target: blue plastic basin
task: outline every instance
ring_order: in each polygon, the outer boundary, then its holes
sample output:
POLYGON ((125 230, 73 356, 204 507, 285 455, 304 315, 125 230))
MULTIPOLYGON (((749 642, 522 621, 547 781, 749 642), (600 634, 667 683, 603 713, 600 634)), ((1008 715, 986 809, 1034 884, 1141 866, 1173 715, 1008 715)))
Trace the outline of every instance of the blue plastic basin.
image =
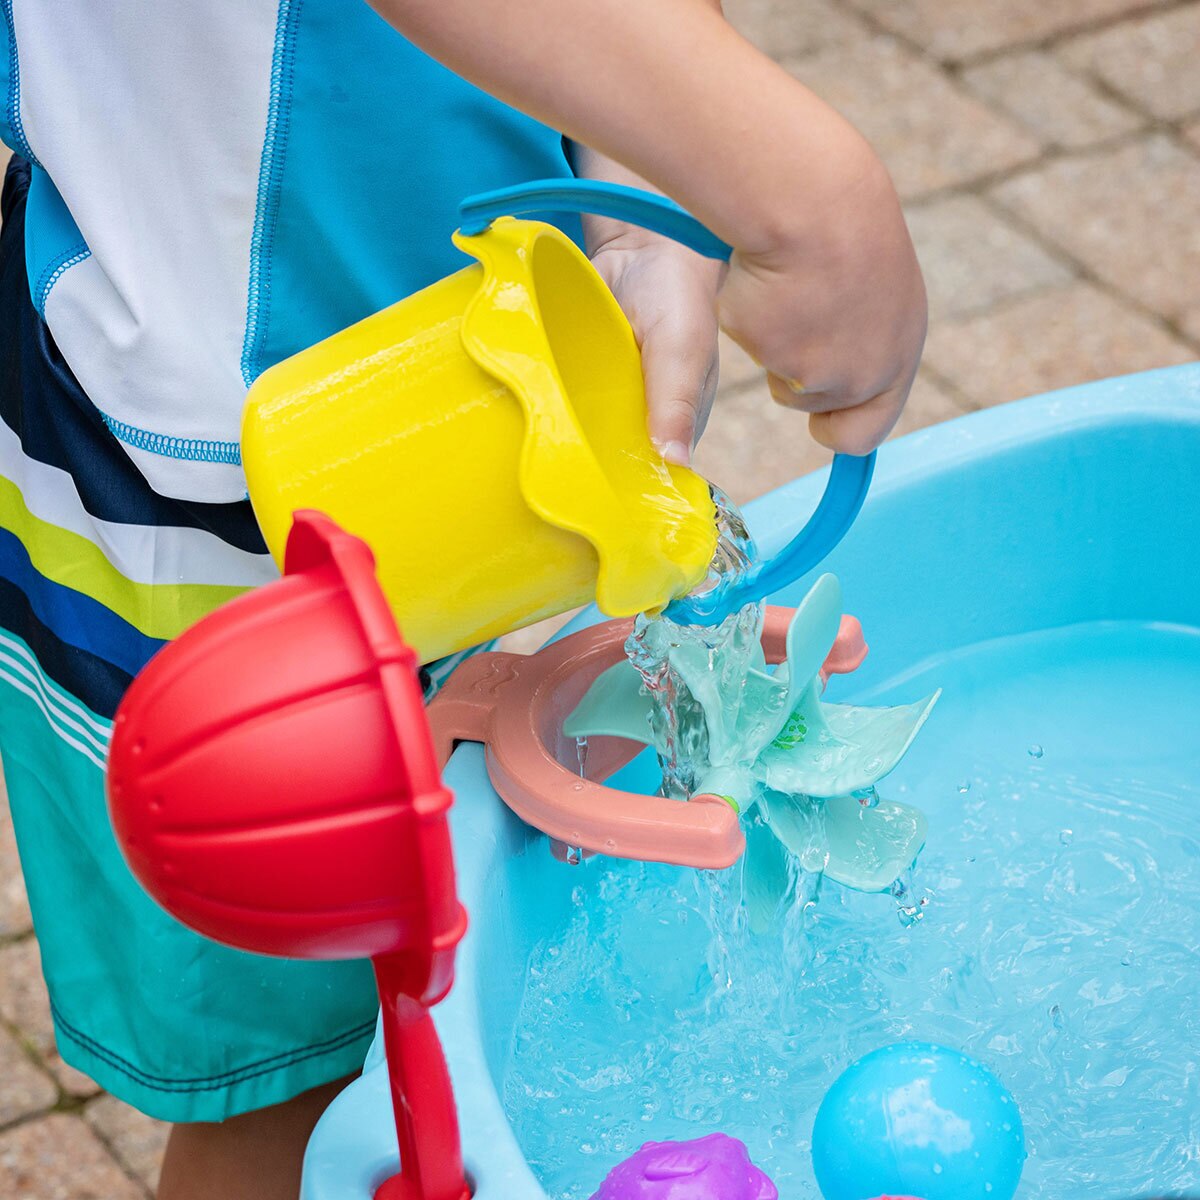
MULTIPOLYGON (((896 686, 906 695, 919 694, 931 662, 951 663, 981 644, 1061 629, 1071 657, 1062 669, 1080 671, 1074 628, 1100 622, 1151 623, 1179 638, 1200 637, 1200 366, 1192 365, 1086 385, 975 414, 910 436, 881 450, 874 488, 855 527, 824 566, 841 576, 849 610, 860 617, 873 652, 841 696, 886 696, 896 686)), ((457 1092, 467 1161, 480 1200, 544 1200, 545 1194, 528 1168, 502 1106, 503 1077, 530 950, 566 920, 576 875, 549 855, 539 836, 511 816, 489 785, 480 748, 464 745, 446 770, 457 799, 452 818, 461 892, 473 924, 460 952, 457 985, 437 1014, 457 1092)), ((384 1070, 374 1051, 364 1074, 330 1109, 313 1135, 306 1162, 302 1200, 365 1200, 395 1167, 395 1143, 384 1070)), ((948 716, 931 724, 897 774, 914 788, 975 736, 1006 722, 1002 736, 1023 747, 1033 735, 1059 748, 1073 744, 1088 713, 1065 706, 1056 727, 1012 728, 1019 706, 1001 669, 959 682, 969 697, 947 695, 948 716)), ((749 506, 751 524, 766 550, 777 547, 801 524, 821 493, 823 476, 801 479, 749 506)), ((1180 663, 1181 687, 1194 696, 1200 681, 1200 654, 1180 663)), ((1190 757, 1200 778, 1200 737, 1169 752, 1190 757)), ((806 580, 773 598, 784 605, 800 600, 806 580)), ((1087 670, 1069 685, 1087 692, 1087 670)), ((1147 755, 1168 749, 1147 741, 1147 755)), ((1136 679, 1137 661, 1122 665, 1136 679)))

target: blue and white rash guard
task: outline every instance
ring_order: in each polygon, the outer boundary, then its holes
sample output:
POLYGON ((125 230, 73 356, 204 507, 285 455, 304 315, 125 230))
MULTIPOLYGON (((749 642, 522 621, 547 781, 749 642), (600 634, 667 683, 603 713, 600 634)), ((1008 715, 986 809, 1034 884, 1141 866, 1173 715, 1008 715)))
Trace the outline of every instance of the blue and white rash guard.
POLYGON ((245 495, 237 439, 246 388, 264 368, 466 264, 450 241, 459 199, 473 192, 569 172, 558 134, 487 96, 413 47, 361 0, 1 0, 6 44, 0 44, 0 137, 35 165, 27 210, 27 252, 32 296, 68 363, 111 429, 156 491, 183 499, 229 502, 245 495))

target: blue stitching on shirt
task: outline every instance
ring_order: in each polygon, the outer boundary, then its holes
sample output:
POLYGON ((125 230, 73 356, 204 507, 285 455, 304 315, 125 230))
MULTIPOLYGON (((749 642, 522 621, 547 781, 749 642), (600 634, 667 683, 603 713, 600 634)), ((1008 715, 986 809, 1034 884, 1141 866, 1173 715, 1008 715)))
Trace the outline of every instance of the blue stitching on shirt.
POLYGON ((239 443, 214 440, 178 438, 145 430, 114 418, 102 412, 100 416, 111 433, 120 441, 134 448, 166 457, 180 460, 224 464, 240 466, 242 461, 239 443))
POLYGON ((295 64, 295 45, 302 0, 279 0, 279 5, 272 62, 267 120, 262 151, 250 252, 247 312, 240 371, 248 388, 258 373, 267 330, 271 283, 269 265, 280 203, 280 184, 291 116, 292 81, 295 64))
POLYGON ((13 11, 13 0, 3 0, 3 11, 8 30, 9 42, 9 93, 7 99, 7 112, 8 124, 17 143, 19 152, 30 162, 40 167, 40 162, 34 154, 26 138, 20 111, 20 76, 19 59, 13 11))
POLYGON ((63 251, 48 263, 39 276, 33 291, 35 306, 40 316, 45 320, 45 307, 50 291, 61 276, 70 268, 86 260, 92 253, 86 242, 80 241, 63 251))

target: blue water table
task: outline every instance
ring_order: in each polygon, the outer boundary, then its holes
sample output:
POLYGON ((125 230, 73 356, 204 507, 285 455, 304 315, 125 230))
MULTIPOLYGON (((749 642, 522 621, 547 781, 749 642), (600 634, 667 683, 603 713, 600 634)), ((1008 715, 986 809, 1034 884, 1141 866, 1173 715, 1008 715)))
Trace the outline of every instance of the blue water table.
MULTIPOLYGON (((1003 963, 1014 976, 1032 963, 1040 1034, 1032 1043, 998 1025, 979 1035, 967 1024, 938 1038, 923 1032, 920 1004, 892 1018, 896 1031, 964 1047, 998 1073, 1024 1108, 1026 1132, 1034 1149, 1061 1114, 1040 1111, 1034 1086, 1018 1087, 1013 1078, 1053 1060, 1112 1102, 1145 1071, 1138 1030, 1170 996, 1138 994, 1137 927, 1194 884, 1200 846, 1195 784, 1200 775, 1200 512, 1200 365, 1099 382, 983 411, 902 438, 880 450, 874 487, 854 528, 821 568, 833 573, 872 642, 872 655, 854 673, 832 682, 840 702, 878 706, 945 688, 940 708, 887 784, 918 803, 928 819, 925 858, 942 866, 963 848, 959 890, 970 892, 973 828, 999 863, 996 877, 1025 908, 1003 963), (1069 958, 1055 952, 1084 918, 1073 915, 1090 890, 1124 887, 1129 894, 1131 939, 1118 953, 1127 975, 1071 981, 1069 958), (1064 789, 1101 831, 1130 807, 1126 795, 1159 812, 1168 836, 1151 830, 1081 850, 1079 828, 1045 828, 1053 787, 1064 789), (1007 806, 1020 836, 986 833, 987 804, 1007 806), (1110 801, 1096 780, 1113 782, 1119 798, 1110 801)), ((444 778, 457 799, 450 817, 461 895, 473 922, 460 948, 457 986, 436 1014, 458 1102, 465 1160, 477 1200, 550 1200, 531 1161, 546 1142, 578 1143, 585 1133, 547 1107, 533 1127, 514 1123, 505 1098, 528 963, 537 946, 560 940, 581 904, 599 914, 608 900, 586 881, 595 867, 570 868, 550 852, 547 839, 498 799, 481 745, 464 743, 450 759, 444 778)), ((361 1077, 333 1104, 314 1133, 305 1164, 303 1200, 366 1200, 395 1169, 396 1144, 382 1051, 375 1048, 361 1077)), ((1044 1154, 1029 1161, 1019 1200, 1128 1194, 1132 1176, 1103 1180, 1103 1163, 1153 1133, 1186 1143, 1187 1104, 1196 1100, 1196 1081, 1180 1074, 1163 1095, 1178 1098, 1109 1128, 1103 1104, 1094 1108, 1089 1182, 1065 1188, 1044 1154)), ((827 480, 818 472, 752 503, 746 515, 767 552, 790 539, 798 515, 812 512, 827 480)), ((794 1093, 810 1129, 826 1087, 863 1050, 849 1034, 779 1064, 803 1079, 810 1058, 822 1083, 794 1093)), ((652 798, 661 782, 653 753, 636 756, 612 782, 652 798)), ((1176 1191, 1187 1164, 1163 1159, 1136 1185, 1176 1191)), ((589 1196, 615 1161, 580 1155, 579 1172, 589 1196)), ((794 608, 810 592, 815 574, 770 595, 773 603, 794 608)), ((780 1190, 792 1198, 818 1195, 812 1174, 780 1190)), ((959 986, 952 973, 920 984, 930 994, 959 986)), ((921 935, 898 929, 897 955, 921 935)), ((588 988, 564 1001, 584 1011, 588 988)), ((592 611, 572 628, 599 620, 592 611)))

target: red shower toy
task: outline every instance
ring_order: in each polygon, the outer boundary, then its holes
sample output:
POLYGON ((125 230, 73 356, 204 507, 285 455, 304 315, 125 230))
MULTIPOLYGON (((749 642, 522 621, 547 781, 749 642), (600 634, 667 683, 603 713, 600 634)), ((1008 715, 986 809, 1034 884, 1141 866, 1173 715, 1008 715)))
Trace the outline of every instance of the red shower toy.
POLYGON ((414 653, 404 643, 377 582, 370 548, 319 513, 299 512, 288 540, 284 578, 220 607, 158 653, 134 681, 116 714, 108 768, 109 806, 117 837, 135 875, 151 895, 179 920, 217 941, 259 953, 317 959, 372 958, 380 993, 402 1169, 378 1189, 375 1200, 464 1200, 468 1197, 450 1080, 429 1010, 452 986, 454 951, 465 931, 466 915, 456 896, 447 818, 452 797, 442 784, 425 716, 414 653))

